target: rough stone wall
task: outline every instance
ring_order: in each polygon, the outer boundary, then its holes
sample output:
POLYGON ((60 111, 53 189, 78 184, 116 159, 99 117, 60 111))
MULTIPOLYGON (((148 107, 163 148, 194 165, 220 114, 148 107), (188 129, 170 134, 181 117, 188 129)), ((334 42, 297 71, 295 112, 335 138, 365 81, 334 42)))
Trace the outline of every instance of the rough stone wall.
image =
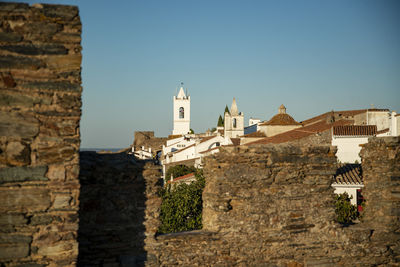
MULTIPOLYGON (((199 231, 162 235, 146 240, 146 251, 153 259, 147 262, 147 266, 168 266, 172 265, 195 266, 381 266, 396 266, 400 263, 399 214, 400 138, 378 138, 365 145, 362 152, 365 183, 364 194, 367 204, 363 220, 359 223, 348 227, 344 227, 334 222, 333 189, 330 185, 336 168, 335 150, 327 146, 316 146, 312 147, 285 145, 222 148, 220 153, 207 157, 205 166, 206 186, 203 196, 203 229, 199 231)), ((147 236, 153 236, 156 232, 148 232, 147 236)))
POLYGON ((80 164, 81 168, 80 177, 81 187, 79 219, 79 253, 78 266, 141 266, 148 258, 144 247, 145 231, 154 232, 158 227, 158 217, 152 220, 151 215, 154 209, 158 209, 161 203, 156 194, 161 184, 160 177, 160 166, 155 165, 151 162, 135 161, 132 156, 124 153, 98 154, 94 152, 81 152, 80 164))
POLYGON ((335 169, 336 158, 332 149, 328 146, 305 148, 283 145, 282 146, 234 147, 221 148, 221 152, 206 158, 204 172, 206 179, 206 187, 203 194, 203 230, 180 234, 161 235, 148 252, 158 256, 157 264, 168 265, 175 263, 182 265, 259 266, 266 263, 278 265, 305 263, 329 263, 332 259, 326 260, 326 248, 322 244, 325 240, 317 242, 322 232, 328 231, 334 223, 333 190, 330 186, 335 169))
POLYGON ((0 261, 2 266, 74 266, 78 253, 77 232, 78 228, 79 164, 79 123, 81 112, 81 78, 80 74, 81 54, 81 25, 77 7, 72 6, 34 5, 10 3, 0 3, 0 204, 0 261))
POLYGON ((368 243, 366 247, 366 252, 372 252, 375 262, 382 262, 386 264, 395 262, 400 266, 400 137, 390 137, 378 138, 370 138, 368 143, 363 145, 361 152, 364 181, 365 186, 363 192, 366 201, 365 214, 363 220, 362 227, 369 230, 368 243))

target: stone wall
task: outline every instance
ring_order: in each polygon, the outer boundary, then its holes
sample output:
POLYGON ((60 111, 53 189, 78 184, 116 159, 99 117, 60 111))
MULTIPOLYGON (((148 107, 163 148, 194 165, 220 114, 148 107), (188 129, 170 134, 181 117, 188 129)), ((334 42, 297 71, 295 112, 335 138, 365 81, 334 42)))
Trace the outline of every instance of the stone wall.
POLYGON ((144 245, 146 226, 153 227, 152 232, 158 228, 158 218, 151 220, 149 215, 145 219, 146 213, 151 214, 153 209, 157 209, 160 205, 160 201, 156 194, 161 184, 160 177, 160 166, 155 165, 150 161, 134 161, 133 156, 122 153, 98 154, 94 152, 81 152, 80 164, 81 168, 80 177, 81 187, 79 217, 79 255, 78 266, 135 266, 147 260, 147 256, 144 245))
MULTIPOLYGON (((167 266, 175 264, 189 266, 356 266, 396 265, 400 262, 399 215, 400 138, 385 138, 383 139, 371 139, 369 144, 365 145, 362 152, 365 183, 364 195, 367 202, 364 218, 360 223, 345 227, 334 222, 333 189, 330 185, 336 169, 335 150, 328 146, 318 146, 310 147, 286 145, 267 146, 231 147, 222 148, 220 153, 207 157, 205 166, 206 186, 203 196, 203 230, 157 236, 153 239, 146 240, 146 250, 149 255, 153 255, 152 260, 147 262, 147 266, 167 266)), ((151 237, 155 232, 146 234, 151 237)))
POLYGON ((78 228, 79 186, 78 176, 79 170, 79 123, 81 112, 81 77, 80 73, 81 55, 81 25, 77 7, 67 6, 43 5, 30 6, 26 4, 0 3, 0 204, 0 266, 75 266, 78 253, 77 232, 78 228))

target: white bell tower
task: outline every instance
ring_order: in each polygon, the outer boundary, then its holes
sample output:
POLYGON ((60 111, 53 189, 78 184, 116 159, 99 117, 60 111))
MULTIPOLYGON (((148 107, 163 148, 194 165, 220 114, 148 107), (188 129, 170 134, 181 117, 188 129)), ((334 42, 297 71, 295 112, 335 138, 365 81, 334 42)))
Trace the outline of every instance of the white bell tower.
POLYGON ((190 133, 190 97, 187 93, 187 88, 186 91, 186 95, 183 87, 183 83, 181 83, 180 89, 178 95, 173 97, 173 119, 174 117, 173 126, 173 130, 172 134, 175 135, 181 135, 190 133))

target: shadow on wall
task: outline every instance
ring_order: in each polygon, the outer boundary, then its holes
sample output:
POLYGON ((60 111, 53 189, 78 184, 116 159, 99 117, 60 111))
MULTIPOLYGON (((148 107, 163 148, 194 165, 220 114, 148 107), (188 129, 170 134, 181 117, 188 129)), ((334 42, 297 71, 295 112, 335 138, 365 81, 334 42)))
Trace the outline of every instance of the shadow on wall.
POLYGON ((79 247, 78 266, 143 266, 147 256, 144 249, 145 227, 143 223, 145 215, 146 187, 143 175, 143 162, 135 163, 129 155, 123 153, 115 154, 98 154, 94 152, 80 152, 80 182, 81 186, 80 197, 79 226, 78 237, 79 247))

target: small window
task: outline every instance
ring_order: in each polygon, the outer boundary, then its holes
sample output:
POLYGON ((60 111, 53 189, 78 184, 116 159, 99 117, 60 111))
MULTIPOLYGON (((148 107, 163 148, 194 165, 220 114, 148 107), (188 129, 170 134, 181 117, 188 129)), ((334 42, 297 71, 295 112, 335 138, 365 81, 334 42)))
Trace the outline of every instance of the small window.
POLYGON ((220 146, 220 142, 216 142, 216 147, 219 147, 220 146))
POLYGON ((181 107, 179 109, 179 118, 182 119, 184 118, 184 109, 185 108, 181 107))
POLYGON ((237 126, 237 122, 235 117, 233 120, 233 128, 236 128, 237 126))

